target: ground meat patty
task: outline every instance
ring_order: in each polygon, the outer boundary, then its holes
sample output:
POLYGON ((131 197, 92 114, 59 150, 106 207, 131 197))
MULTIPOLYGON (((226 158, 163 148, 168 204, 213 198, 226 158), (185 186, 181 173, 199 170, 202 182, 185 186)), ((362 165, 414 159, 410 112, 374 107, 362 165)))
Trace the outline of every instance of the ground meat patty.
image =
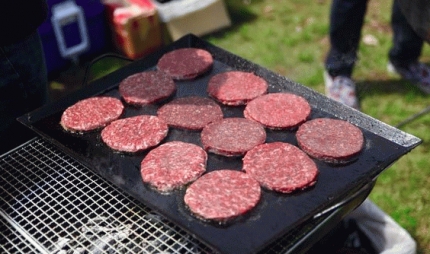
POLYGON ((253 73, 240 71, 230 71, 228 72, 220 73, 216 75, 211 78, 208 84, 207 91, 209 95, 225 105, 244 105, 251 100, 257 97, 267 93, 268 85, 266 81, 262 78, 257 76, 253 73))
POLYGON ((167 75, 162 72, 156 71, 147 71, 134 74, 126 78, 120 82, 119 87, 119 91, 122 97, 127 103, 135 105, 145 105, 160 101, 167 98, 173 94, 176 90, 176 86, 174 81, 171 77, 167 75))
POLYGON ((356 158, 363 148, 364 143, 364 139, 362 131, 359 128, 348 122, 341 120, 325 118, 319 118, 308 121, 300 126, 296 133, 296 137, 300 148, 311 156, 320 160, 332 163, 346 163, 356 158))
POLYGON ((165 193, 181 187, 195 180, 205 172, 206 168, 207 154, 202 148, 196 145, 179 141, 173 141, 161 145, 148 153, 141 163, 141 175, 144 182, 149 184, 159 191, 165 193))
POLYGON ((211 220, 221 222, 225 222, 238 216, 246 213, 256 206, 260 199, 261 193, 261 189, 258 182, 248 175, 243 172, 234 170, 222 169, 207 173, 190 185, 186 191, 184 198, 185 203, 194 215, 205 220, 211 220))
POLYGON ((196 77, 205 73, 212 68, 213 62, 213 58, 211 54, 207 51, 203 49, 193 48, 184 48, 171 51, 163 55, 159 60, 157 64, 157 69, 164 72, 170 76, 174 79, 179 80, 188 80, 196 78, 196 77))
POLYGON ((159 117, 165 121, 169 126, 173 127, 186 129, 193 130, 201 130, 208 124, 215 121, 223 119, 223 114, 221 109, 219 105, 214 101, 208 98, 196 96, 186 97, 178 98, 160 107, 157 113, 159 117))
POLYGON ((243 159, 243 170, 254 178, 264 187, 271 190, 283 193, 289 193, 298 190, 304 189, 315 184, 318 173, 319 172, 315 163, 309 156, 298 148, 290 144, 281 142, 276 142, 272 143, 267 143, 257 146, 248 152, 246 154, 243 159))
POLYGON ((288 93, 270 93, 256 98, 248 103, 244 111, 244 116, 249 119, 259 122, 268 128, 275 129, 291 129, 297 127, 302 123, 306 121, 311 112, 311 108, 308 102, 303 97, 288 93))
POLYGON ((87 99, 82 100, 67 108, 63 113, 61 117, 60 123, 63 127, 65 129, 69 131, 77 131, 77 132, 94 130, 105 126, 112 121, 117 119, 123 114, 124 107, 120 100, 112 97, 92 97, 87 99))
POLYGON ((266 133, 264 127, 259 123, 243 118, 227 118, 211 123, 204 128, 203 129, 201 135, 201 139, 203 146, 206 151, 225 156, 238 156, 243 155, 248 151, 257 145, 264 143, 266 139, 266 133))
POLYGON ((114 121, 104 128, 101 133, 102 140, 110 147, 115 150, 125 152, 138 152, 157 145, 167 136, 168 130, 167 124, 156 116, 148 115, 142 115, 138 116, 121 119, 114 121))

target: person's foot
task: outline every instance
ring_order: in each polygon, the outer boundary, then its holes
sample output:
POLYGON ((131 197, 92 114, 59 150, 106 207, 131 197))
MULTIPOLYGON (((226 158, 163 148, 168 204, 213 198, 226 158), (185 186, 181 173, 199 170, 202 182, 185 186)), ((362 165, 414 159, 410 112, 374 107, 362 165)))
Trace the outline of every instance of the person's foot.
POLYGON ((360 110, 359 103, 356 93, 355 83, 349 77, 345 76, 341 76, 331 77, 325 70, 324 74, 325 88, 326 95, 330 98, 337 101, 342 103, 350 107, 360 110))
POLYGON ((430 67, 424 64, 419 62, 415 62, 405 66, 407 67, 394 65, 392 62, 389 62, 387 68, 390 73, 395 73, 399 74, 402 78, 411 82, 416 85, 419 89, 428 94, 430 94, 430 67))

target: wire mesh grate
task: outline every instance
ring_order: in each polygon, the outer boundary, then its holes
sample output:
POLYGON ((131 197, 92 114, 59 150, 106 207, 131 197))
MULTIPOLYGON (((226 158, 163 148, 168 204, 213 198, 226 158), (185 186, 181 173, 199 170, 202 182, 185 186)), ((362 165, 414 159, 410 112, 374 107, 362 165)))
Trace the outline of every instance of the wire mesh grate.
POLYGON ((35 139, 27 144, 1 157, 0 166, 1 173, 0 177, 1 203, 1 215, 2 252, 9 253, 206 253, 213 252, 210 248, 201 243, 173 224, 146 207, 142 205, 83 166, 70 157, 60 152, 51 145, 40 139, 35 139))
POLYGON ((0 217, 0 244, 2 252, 0 253, 38 253, 37 249, 14 228, 2 217, 0 217))
MULTIPOLYGON (((199 241, 186 232, 100 177, 74 159, 43 139, 36 138, 0 157, 0 215, 1 253, 193 253, 215 253, 212 249, 199 241)), ((263 249, 260 253, 286 253, 302 237, 322 221, 316 220, 304 224, 305 230, 299 228, 290 232, 263 249)))

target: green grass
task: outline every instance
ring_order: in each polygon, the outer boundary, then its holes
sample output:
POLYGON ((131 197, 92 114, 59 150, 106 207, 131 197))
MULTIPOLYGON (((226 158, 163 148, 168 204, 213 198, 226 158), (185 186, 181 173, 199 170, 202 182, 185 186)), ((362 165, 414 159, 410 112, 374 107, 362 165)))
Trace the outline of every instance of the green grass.
MULTIPOLYGON (((323 75, 323 62, 329 46, 328 33, 328 18, 331 0, 225 0, 232 20, 232 27, 202 38, 231 52, 322 93, 324 92, 323 75)), ((391 43, 390 12, 391 0, 382 0, 378 1, 370 1, 362 35, 373 35, 379 41, 376 46, 367 45, 361 42, 358 54, 359 58, 353 76, 357 84, 363 112, 390 125, 395 125, 430 105, 430 96, 425 95, 409 83, 387 73, 387 56, 391 43)), ((401 158, 379 176, 376 186, 370 195, 371 199, 411 234, 418 244, 418 253, 430 253, 430 196, 427 192, 430 182, 430 112, 402 127, 402 130, 423 139, 423 143, 411 152, 401 158)), ((425 44, 421 60, 430 64, 430 46, 425 44)), ((110 68, 101 66, 105 70, 110 68)))
MULTIPOLYGON (((328 18, 331 0, 292 0, 288 1, 278 0, 226 0, 232 23, 231 27, 215 34, 205 36, 204 39, 220 47, 322 93, 324 89, 322 73, 324 60, 328 47, 328 18)), ((362 41, 358 52, 359 58, 353 76, 357 83, 363 112, 390 125, 395 125, 430 105, 430 97, 425 95, 409 83, 387 73, 386 68, 388 62, 387 54, 391 45, 390 8, 392 1, 383 0, 379 1, 370 1, 362 35, 372 35, 379 41, 377 46, 365 45, 362 41)), ((426 194, 430 183, 430 113, 405 125, 400 129, 422 139, 423 143, 411 152, 401 158, 378 177, 377 183, 369 198, 392 217, 414 237, 418 245, 418 253, 430 253, 430 195, 426 194)), ((422 61, 430 63, 430 47, 426 44, 423 50, 422 61)))

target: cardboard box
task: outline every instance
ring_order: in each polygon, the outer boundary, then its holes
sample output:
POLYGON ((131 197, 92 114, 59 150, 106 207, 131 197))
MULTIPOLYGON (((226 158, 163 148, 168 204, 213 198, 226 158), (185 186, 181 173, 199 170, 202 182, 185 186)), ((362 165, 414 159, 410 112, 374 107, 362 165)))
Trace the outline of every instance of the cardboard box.
POLYGON ((128 57, 132 59, 136 59, 144 56, 156 50, 162 46, 162 31, 158 14, 155 5, 149 0, 105 0, 103 1, 108 11, 108 15, 110 22, 114 43, 118 50, 119 50, 128 57))
POLYGON ((230 26, 231 25, 231 21, 224 3, 223 0, 173 0, 166 3, 154 3, 158 10, 161 20, 165 25, 168 32, 172 40, 176 40, 185 35, 191 33, 198 36, 202 36, 230 26))

